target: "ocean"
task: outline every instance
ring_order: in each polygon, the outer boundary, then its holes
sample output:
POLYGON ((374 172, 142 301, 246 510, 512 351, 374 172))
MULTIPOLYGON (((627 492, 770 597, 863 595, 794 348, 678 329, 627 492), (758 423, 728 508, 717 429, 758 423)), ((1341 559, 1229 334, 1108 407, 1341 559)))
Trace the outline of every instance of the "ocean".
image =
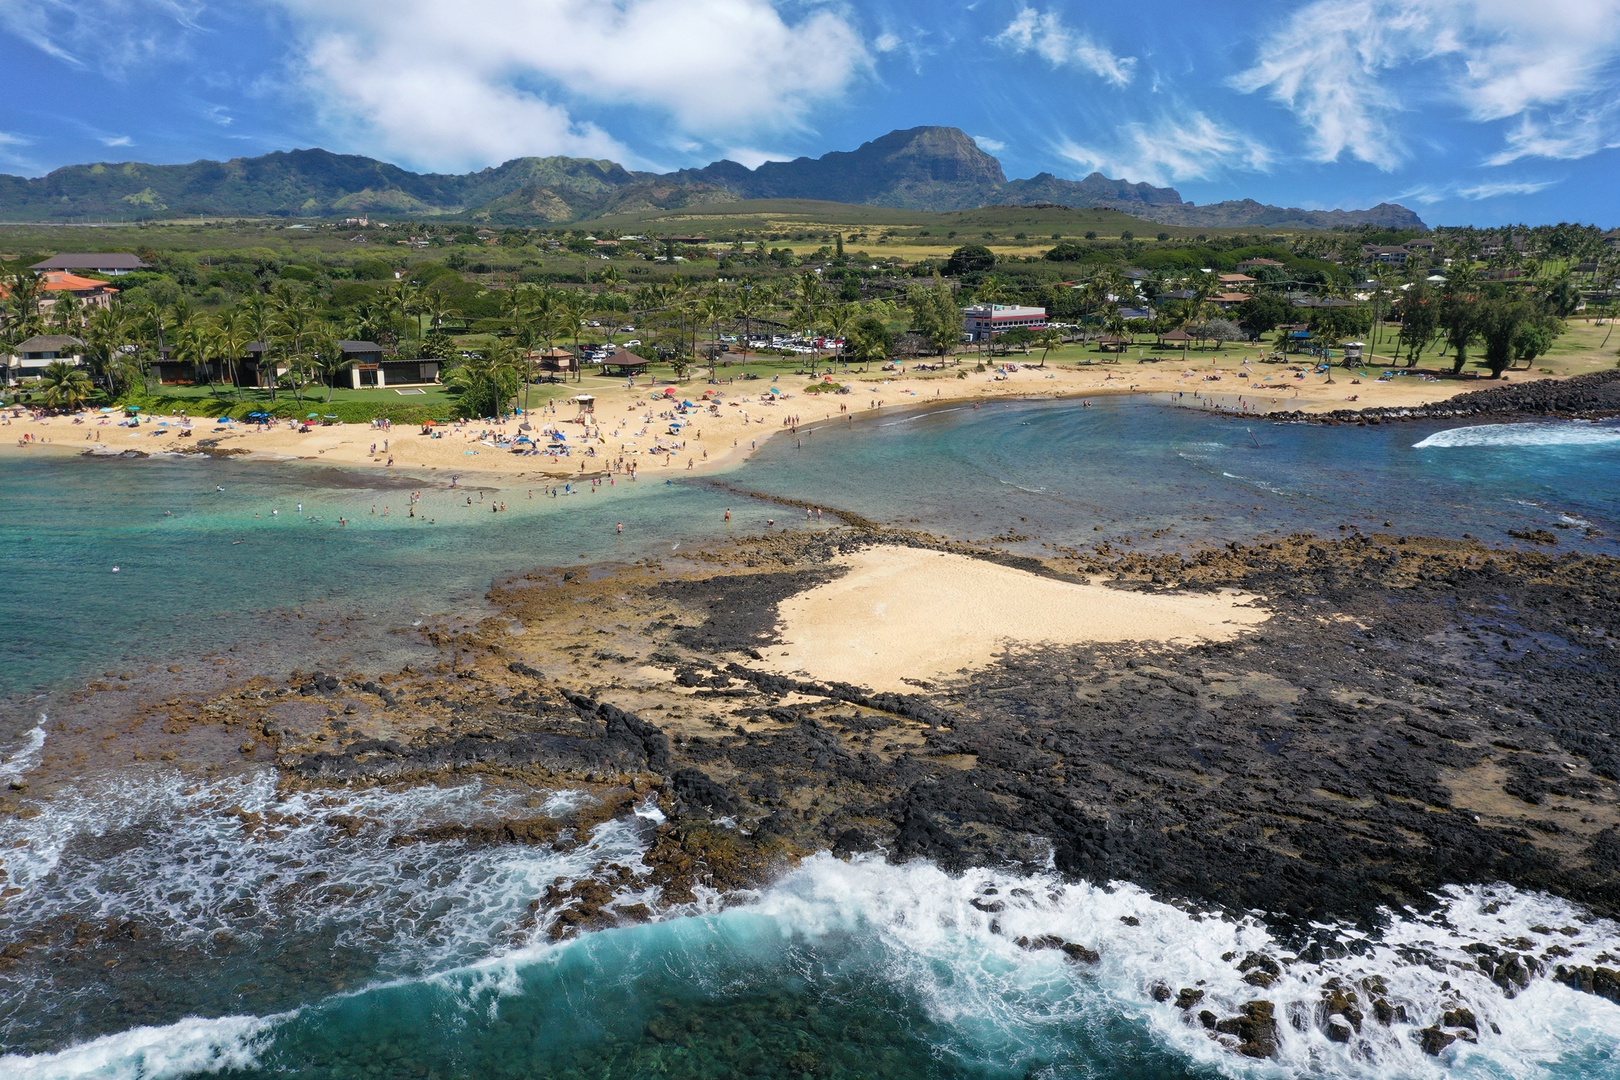
MULTIPOLYGON (((549 886, 637 866, 660 812, 650 803, 567 850, 400 839, 440 823, 497 820, 519 795, 485 786, 286 793, 268 772, 207 780, 157 766, 83 778, 72 792, 0 820, 0 940, 53 958, 0 966, 0 1077, 1217 1077, 1620 1077, 1620 1007, 1541 978, 1511 1000, 1477 971, 1464 944, 1503 937, 1552 938, 1583 964, 1620 945, 1620 929, 1560 900, 1497 886, 1454 887, 1427 912, 1390 912, 1379 928, 1327 927, 1344 948, 1306 957, 1252 913, 1211 912, 1131 885, 817 856, 738 904, 706 896, 658 921, 553 943, 530 903, 549 886), (1222 957, 1253 950, 1281 957, 1277 1059, 1253 1062, 1222 1049, 1153 990, 1197 986, 1223 1017, 1255 995, 1222 957), (1409 1019, 1332 1042, 1311 1022, 1324 979, 1380 980, 1409 1019), (1459 994, 1500 1034, 1429 1057, 1411 1036, 1459 994), (1090 943, 1102 957, 1092 966, 1014 944, 1047 934, 1090 943)), ((49 746, 53 700, 89 677, 237 648, 241 666, 387 665, 424 654, 412 625, 479 613, 491 580, 535 568, 631 561, 777 526, 806 527, 799 512, 740 492, 810 501, 894 524, 1036 552, 1103 541, 1172 548, 1346 528, 1537 546, 1507 531, 1556 536, 1554 551, 1620 554, 1620 425, 1559 422, 1318 429, 1109 400, 988 404, 836 421, 773 442, 722 481, 653 478, 556 498, 523 487, 462 491, 368 473, 194 459, 12 459, 0 476, 1 782, 23 781, 49 746)), ((522 795, 542 813, 567 814, 585 795, 563 790, 522 795)))

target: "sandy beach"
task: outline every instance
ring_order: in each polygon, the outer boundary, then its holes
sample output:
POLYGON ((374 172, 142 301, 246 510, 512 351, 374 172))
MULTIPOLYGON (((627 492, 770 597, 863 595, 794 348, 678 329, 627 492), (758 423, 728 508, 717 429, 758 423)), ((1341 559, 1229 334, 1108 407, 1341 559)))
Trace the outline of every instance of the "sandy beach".
POLYGON ((780 643, 766 651, 766 666, 780 673, 840 681, 896 693, 915 692, 917 678, 928 680, 984 669, 1006 648, 1015 644, 1189 643, 1227 639, 1264 621, 1269 615, 1240 593, 1155 595, 1062 581, 954 553, 896 546, 875 546, 832 560, 847 574, 787 599, 780 606, 780 643))
POLYGON ((577 406, 565 399, 531 417, 537 430, 555 424, 574 448, 568 457, 516 454, 500 443, 524 434, 516 419, 500 426, 479 420, 431 429, 397 424, 387 431, 365 424, 336 424, 303 432, 286 420, 264 430, 244 423, 223 425, 193 417, 191 437, 182 438, 180 416, 146 418, 137 430, 119 426, 117 415, 97 413, 0 421, 0 454, 53 452, 164 453, 193 450, 205 443, 212 451, 340 465, 480 475, 488 482, 501 478, 570 477, 632 468, 661 474, 722 472, 745 460, 752 451, 776 434, 802 435, 809 429, 879 409, 894 410, 950 402, 1141 393, 1180 404, 1260 415, 1272 411, 1326 412, 1343 408, 1419 406, 1497 383, 1472 380, 1429 381, 1405 376, 1383 384, 1336 371, 1332 384, 1316 373, 1299 379, 1285 366, 1177 361, 1037 367, 1009 357, 1008 368, 976 373, 969 362, 942 372, 907 371, 889 378, 853 380, 848 394, 809 394, 807 377, 711 384, 697 377, 683 384, 630 389, 617 380, 587 379, 580 391, 595 396, 594 413, 583 423, 577 406), (705 390, 717 393, 713 405, 679 417, 672 409, 681 400, 700 404, 705 390), (672 419, 685 423, 678 433, 669 432, 672 419))

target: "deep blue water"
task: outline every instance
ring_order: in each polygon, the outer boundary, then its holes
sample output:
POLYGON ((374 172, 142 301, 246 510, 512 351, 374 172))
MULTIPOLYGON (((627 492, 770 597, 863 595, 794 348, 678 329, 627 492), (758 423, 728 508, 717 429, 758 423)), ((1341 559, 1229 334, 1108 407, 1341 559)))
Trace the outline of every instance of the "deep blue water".
MULTIPOLYGON (((153 772, 98 779, 32 817, 0 819, 0 863, 15 894, 0 901, 0 945, 79 919, 135 918, 164 930, 151 952, 98 943, 49 968, 0 968, 0 1056, 0 1077, 643 1077, 1166 1078, 1240 1076, 1620 1077, 1620 1007, 1543 982, 1510 1003, 1467 967, 1462 938, 1425 921, 1394 921, 1377 951, 1287 978, 1270 996, 1308 1013, 1324 976, 1382 974, 1415 1014, 1413 1024, 1340 1047, 1311 1027, 1286 1029, 1280 1063, 1235 1059, 1148 991, 1158 978, 1204 983, 1224 1015, 1253 994, 1221 956, 1267 945, 1263 927, 1200 919, 1132 890, 998 879, 1008 928, 1094 942, 1105 957, 1095 972, 1016 949, 969 900, 987 883, 930 869, 819 860, 745 906, 551 945, 527 922, 528 902, 548 884, 640 858, 635 827, 614 823, 577 854, 389 842, 425 823, 495 814, 503 794, 474 790, 352 793, 329 801, 277 792, 271 776, 201 785, 153 772), (1458 991, 1504 1033, 1435 1061, 1416 1051, 1411 1033, 1458 991), (278 832, 247 838, 233 812, 243 807, 282 814, 278 832), (335 809, 373 824, 357 836, 330 824, 335 809)), ((376 474, 225 461, 10 459, 0 474, 0 694, 11 700, 0 764, 4 779, 24 775, 43 735, 17 739, 38 717, 28 694, 111 669, 238 648, 282 669, 345 656, 361 666, 409 655, 413 637, 389 632, 448 612, 477 612, 491 579, 533 568, 634 559, 801 519, 703 480, 625 485, 554 500, 520 486, 471 494, 423 484, 417 519, 406 516, 410 486, 376 474)), ((1087 410, 1078 402, 999 403, 828 423, 772 443, 724 482, 971 540, 1015 532, 1023 550, 1121 540, 1171 547, 1347 527, 1518 544, 1506 530, 1552 530, 1561 550, 1620 554, 1620 426, 1584 424, 1283 426, 1106 398, 1087 410)), ((1546 898, 1458 893, 1449 924, 1499 936, 1578 917, 1546 898)), ((1586 935, 1595 954, 1617 931, 1603 923, 1586 935)))

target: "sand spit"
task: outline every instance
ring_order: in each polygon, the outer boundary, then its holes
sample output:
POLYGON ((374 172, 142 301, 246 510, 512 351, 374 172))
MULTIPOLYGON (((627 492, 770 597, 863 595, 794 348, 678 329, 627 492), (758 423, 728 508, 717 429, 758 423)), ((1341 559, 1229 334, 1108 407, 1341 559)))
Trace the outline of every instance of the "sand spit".
POLYGON ((780 642, 765 652, 765 666, 776 672, 851 683, 877 691, 907 692, 919 678, 930 679, 987 668, 1011 643, 1061 645, 1143 642, 1162 644, 1228 640, 1269 618, 1252 596, 1228 590, 1215 594, 1156 595, 1064 581, 958 554, 886 544, 839 556, 832 564, 848 571, 780 603, 780 642))

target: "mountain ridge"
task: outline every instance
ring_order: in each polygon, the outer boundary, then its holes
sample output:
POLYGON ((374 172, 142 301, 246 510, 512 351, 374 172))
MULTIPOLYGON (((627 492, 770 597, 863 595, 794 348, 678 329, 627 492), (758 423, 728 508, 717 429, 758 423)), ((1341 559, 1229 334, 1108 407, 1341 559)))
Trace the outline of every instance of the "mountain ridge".
POLYGON ((1162 224, 1221 227, 1270 226, 1333 228, 1369 224, 1389 228, 1427 228, 1413 211, 1389 202, 1366 210, 1313 210, 1272 206, 1245 199, 1199 206, 1185 201, 1175 189, 1112 179, 1097 171, 1077 182, 1046 173, 1008 181, 1001 163, 958 128, 929 126, 896 130, 851 150, 750 167, 728 160, 665 174, 633 171, 609 160, 558 157, 524 157, 466 174, 416 173, 377 159, 314 148, 279 151, 255 157, 164 166, 129 162, 65 166, 37 179, 0 174, 0 219, 16 221, 136 221, 178 216, 335 217, 374 213, 465 218, 495 224, 571 224, 613 213, 668 209, 742 199, 808 199, 929 211, 963 210, 989 205, 1045 205, 1115 209, 1162 224))

